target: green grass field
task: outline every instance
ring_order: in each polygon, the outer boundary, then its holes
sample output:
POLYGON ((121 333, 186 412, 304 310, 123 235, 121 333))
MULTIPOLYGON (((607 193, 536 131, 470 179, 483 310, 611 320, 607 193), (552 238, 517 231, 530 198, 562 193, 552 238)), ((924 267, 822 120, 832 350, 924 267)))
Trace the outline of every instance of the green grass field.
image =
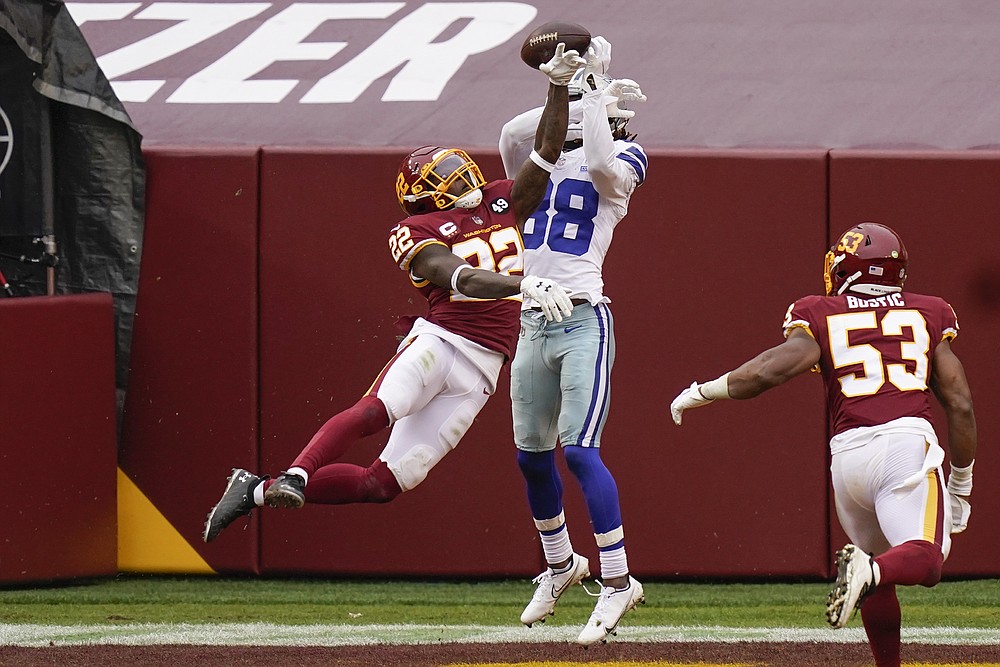
MULTIPOLYGON (((435 582, 338 580, 122 576, 117 578, 56 586, 0 590, 0 624, 40 624, 47 625, 173 623, 275 623, 291 625, 338 624, 406 624, 511 626, 534 589, 529 581, 439 583, 435 582)), ((645 583, 647 604, 629 618, 629 625, 819 628, 825 627, 823 614, 827 583, 784 584, 778 583, 649 583, 645 583)), ((943 582, 933 589, 899 588, 905 626, 1000 629, 1000 579, 943 582)), ((565 595, 549 625, 576 625, 587 617, 594 601, 577 587, 565 595)))

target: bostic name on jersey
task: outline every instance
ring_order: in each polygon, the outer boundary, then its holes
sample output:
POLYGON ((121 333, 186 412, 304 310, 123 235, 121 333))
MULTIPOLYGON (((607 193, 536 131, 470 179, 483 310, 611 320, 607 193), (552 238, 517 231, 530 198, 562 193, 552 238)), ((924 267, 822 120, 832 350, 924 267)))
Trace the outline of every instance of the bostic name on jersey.
POLYGON ((848 308, 852 309, 859 308, 898 307, 905 307, 905 301, 901 293, 893 293, 870 299, 863 299, 849 295, 846 296, 848 308))

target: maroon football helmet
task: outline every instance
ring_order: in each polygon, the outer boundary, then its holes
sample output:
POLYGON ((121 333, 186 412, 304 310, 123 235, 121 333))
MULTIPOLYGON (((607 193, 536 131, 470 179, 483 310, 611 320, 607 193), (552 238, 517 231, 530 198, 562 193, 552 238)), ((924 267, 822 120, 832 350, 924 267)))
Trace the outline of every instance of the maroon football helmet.
POLYGON ((408 215, 415 215, 450 209, 454 206, 462 208, 474 208, 481 200, 481 192, 476 193, 486 182, 477 164, 463 150, 433 146, 425 146, 415 150, 402 161, 396 183, 396 195, 401 206, 408 215))
POLYGON ((880 223, 865 221, 845 231, 825 256, 824 279, 827 296, 839 295, 850 290, 870 295, 878 295, 899 291, 905 281, 908 262, 908 255, 901 239, 895 231, 880 223))

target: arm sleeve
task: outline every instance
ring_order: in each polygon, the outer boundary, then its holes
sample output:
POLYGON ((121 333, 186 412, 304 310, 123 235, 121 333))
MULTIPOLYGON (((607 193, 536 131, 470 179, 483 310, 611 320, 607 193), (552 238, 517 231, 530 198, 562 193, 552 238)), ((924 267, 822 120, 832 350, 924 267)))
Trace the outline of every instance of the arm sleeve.
MULTIPOLYGON (((588 165, 588 172, 599 194, 608 198, 617 196, 628 197, 644 176, 636 171, 637 158, 630 161, 619 159, 619 151, 613 138, 607 116, 606 105, 609 99, 604 97, 600 92, 585 94, 582 101, 583 143, 588 165)), ((645 160, 645 155, 639 150, 641 157, 645 160)))
MULTIPOLYGON (((544 107, 538 107, 522 113, 510 120, 502 127, 499 142, 499 150, 507 178, 514 179, 522 164, 526 161, 534 146, 535 134, 544 107)), ((569 104, 569 121, 571 128, 567 138, 572 138, 572 126, 581 122, 582 105, 578 100, 569 104)))
POLYGON ((517 115, 505 124, 501 131, 499 143, 499 150, 507 178, 513 179, 533 148, 536 129, 544 107, 538 107, 517 115))

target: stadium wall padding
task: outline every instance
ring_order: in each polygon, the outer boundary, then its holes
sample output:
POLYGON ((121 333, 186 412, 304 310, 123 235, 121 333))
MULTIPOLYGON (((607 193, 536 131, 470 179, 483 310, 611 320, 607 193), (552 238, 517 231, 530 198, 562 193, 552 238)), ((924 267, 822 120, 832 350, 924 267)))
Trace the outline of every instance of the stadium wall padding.
POLYGON ((4 343, 0 351, 0 467, 6 475, 5 490, 0 501, 3 512, 3 538, 0 548, 0 583, 25 583, 111 575, 117 573, 116 508, 116 423, 114 310, 110 294, 83 295, 0 299, 0 329, 4 343))
MULTIPOLYGON (((243 522, 207 551, 200 537, 207 512, 215 502, 232 467, 257 468, 259 450, 258 423, 257 262, 259 151, 255 148, 158 148, 145 150, 148 177, 146 226, 134 333, 129 390, 126 399, 119 463, 124 473, 167 521, 219 571, 257 571, 258 522, 243 522)), ((161 550, 151 549, 129 560, 137 571, 173 572, 161 550)))
MULTIPOLYGON (((341 576, 530 577, 543 565, 511 443, 507 374, 468 435, 418 489, 387 504, 266 510, 240 521, 207 546, 199 540, 202 523, 234 465, 277 475, 329 417, 358 400, 397 348, 397 317, 425 312, 424 301, 390 260, 385 244, 389 229, 403 217, 392 193, 398 165, 407 148, 353 151, 268 146, 262 149, 147 150, 150 198, 130 388, 120 462, 129 477, 217 572, 341 576)), ((911 248, 912 288, 941 294, 954 303, 964 330, 954 346, 967 368, 980 407, 1000 399, 987 371, 995 365, 996 346, 986 336, 999 315, 994 192, 1000 156, 989 153, 961 154, 747 149, 658 151, 609 252, 606 279, 618 336, 613 402, 602 451, 619 484, 631 567, 638 576, 665 578, 722 577, 830 578, 833 553, 843 538, 831 513, 823 394, 819 377, 806 375, 753 401, 717 405, 687 414, 682 428, 670 422, 668 402, 693 380, 709 380, 779 341, 785 308, 797 297, 822 290, 822 259, 832 237, 858 220, 874 218, 898 227, 911 248)), ((956 542, 945 575, 998 576, 993 530, 998 487, 989 483, 997 464, 979 463, 972 525, 956 542)), ((577 550, 598 559, 582 498, 564 468, 568 522, 577 550)), ((368 466, 386 441, 383 433, 357 445, 342 460, 368 466)), ((474 154, 488 177, 503 173, 497 154, 474 154)), ((981 441, 995 439, 997 418, 980 409, 981 441)))

